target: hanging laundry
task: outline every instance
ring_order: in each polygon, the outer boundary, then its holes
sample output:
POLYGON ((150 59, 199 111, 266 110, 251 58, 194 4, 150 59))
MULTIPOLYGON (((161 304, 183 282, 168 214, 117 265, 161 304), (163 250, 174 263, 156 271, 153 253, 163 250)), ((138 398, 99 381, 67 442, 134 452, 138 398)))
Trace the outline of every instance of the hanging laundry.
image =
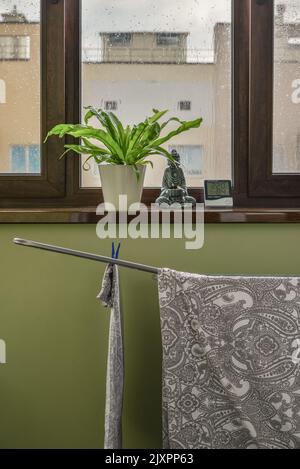
POLYGON ((240 277, 212 277, 180 273, 163 269, 158 276, 163 350, 163 429, 164 449, 300 449, 300 374, 299 359, 300 337, 300 279, 294 278, 240 277))
POLYGON ((119 273, 117 265, 109 265, 106 269, 103 280, 101 292, 98 296, 105 306, 111 309, 109 337, 109 345, 107 367, 106 396, 105 423, 105 436, 104 449, 122 449, 122 418, 123 400, 124 378, 124 360, 122 315, 120 303, 119 273))

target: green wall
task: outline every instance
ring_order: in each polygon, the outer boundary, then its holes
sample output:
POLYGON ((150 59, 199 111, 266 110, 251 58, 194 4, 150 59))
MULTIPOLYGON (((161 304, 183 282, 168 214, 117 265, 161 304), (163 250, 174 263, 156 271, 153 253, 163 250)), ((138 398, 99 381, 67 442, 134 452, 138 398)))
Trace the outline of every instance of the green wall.
MULTIPOLYGON (((103 265, 94 262, 13 246, 11 239, 17 236, 107 255, 111 252, 110 240, 102 241, 96 237, 94 225, 0 225, 0 338, 7 342, 7 365, 0 365, 0 448, 101 448, 103 443, 103 427, 106 359, 109 313, 96 299, 104 269, 103 265)), ((300 225, 207 225, 205 245, 201 251, 186 251, 182 240, 127 240, 122 243, 121 257, 133 261, 200 273, 300 274, 300 225)), ((151 275, 122 269, 121 276, 125 324, 126 383, 124 415, 124 444, 126 448, 159 448, 161 444, 160 399, 160 379, 161 353, 157 288, 155 280, 151 275)))

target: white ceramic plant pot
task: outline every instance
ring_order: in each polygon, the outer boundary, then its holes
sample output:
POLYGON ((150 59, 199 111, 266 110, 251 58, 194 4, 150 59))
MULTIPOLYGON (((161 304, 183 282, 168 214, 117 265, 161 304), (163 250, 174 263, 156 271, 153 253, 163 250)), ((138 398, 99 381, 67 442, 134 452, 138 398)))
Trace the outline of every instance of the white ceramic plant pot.
POLYGON ((138 167, 139 177, 137 178, 136 172, 132 166, 120 165, 100 164, 99 167, 101 182, 106 210, 111 211, 113 210, 111 206, 112 204, 118 211, 119 207, 119 195, 127 195, 127 207, 128 209, 132 203, 140 203, 143 189, 146 169, 146 165, 141 165, 138 167))

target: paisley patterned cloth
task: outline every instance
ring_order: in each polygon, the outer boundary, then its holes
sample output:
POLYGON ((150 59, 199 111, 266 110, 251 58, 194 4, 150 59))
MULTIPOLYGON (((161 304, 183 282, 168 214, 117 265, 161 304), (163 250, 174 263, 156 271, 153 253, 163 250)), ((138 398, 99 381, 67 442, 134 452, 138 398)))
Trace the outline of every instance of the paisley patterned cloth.
POLYGON ((300 279, 292 278, 207 277, 164 270, 159 275, 159 288, 163 350, 163 426, 164 448, 169 449, 300 449, 300 279))
POLYGON ((105 436, 104 449, 122 449, 122 417, 123 399, 124 377, 124 362, 123 339, 122 314, 120 304, 119 275, 118 266, 109 265, 106 269, 102 284, 102 289, 98 296, 105 306, 111 308, 108 357, 107 368, 106 395, 105 422, 105 436))

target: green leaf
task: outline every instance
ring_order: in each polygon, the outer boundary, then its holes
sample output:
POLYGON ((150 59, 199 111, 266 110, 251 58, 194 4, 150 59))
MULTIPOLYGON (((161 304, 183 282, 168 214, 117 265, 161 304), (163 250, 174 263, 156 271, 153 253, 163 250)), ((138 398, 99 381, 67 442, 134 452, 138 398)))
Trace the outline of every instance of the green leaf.
POLYGON ((152 124, 156 122, 162 117, 169 112, 167 111, 169 110, 161 111, 160 111, 153 109, 154 114, 155 115, 148 119, 148 121, 151 125, 152 124))
POLYGON ((44 141, 44 143, 46 143, 50 136, 59 136, 60 138, 64 137, 66 133, 70 130, 74 128, 74 124, 59 124, 52 128, 48 133, 44 141))
POLYGON ((184 121, 183 121, 178 118, 173 118, 175 117, 171 118, 167 121, 162 124, 161 127, 161 131, 171 122, 177 122, 181 124, 184 124, 184 121))
POLYGON ((106 130, 110 136, 120 143, 118 139, 118 133, 110 117, 107 113, 100 109, 98 110, 92 107, 92 106, 88 106, 90 107, 87 107, 88 111, 85 117, 86 124, 90 119, 92 116, 96 117, 100 123, 106 130))
POLYGON ((128 148, 128 152, 130 152, 138 143, 142 136, 144 132, 147 128, 147 123, 143 122, 144 123, 141 123, 137 126, 133 128, 131 135, 131 138, 130 143, 128 148))
POLYGON ((78 154, 86 154, 96 156, 94 157, 101 156, 107 156, 108 154, 108 152, 102 152, 97 149, 95 150, 88 147, 81 145, 69 144, 64 146, 65 148, 75 152, 78 154))
POLYGON ((152 161, 146 160, 148 161, 142 161, 138 164, 147 165, 149 164, 152 168, 153 170, 154 166, 154 165, 152 161))
POLYGON ((88 157, 83 164, 83 166, 82 166, 85 171, 89 171, 91 168, 91 167, 88 162, 92 159, 94 159, 95 160, 97 164, 103 163, 103 162, 107 161, 104 157, 98 158, 91 155, 91 156, 88 157))
POLYGON ((201 124, 203 121, 203 119, 196 119, 198 120, 184 122, 176 129, 165 136, 151 143, 154 146, 160 146, 175 136, 194 128, 199 128, 201 124))
POLYGON ((116 141, 106 132, 100 129, 96 129, 92 127, 88 127, 80 125, 74 125, 73 127, 64 130, 64 135, 66 134, 72 136, 76 138, 91 138, 99 141, 110 150, 110 152, 116 155, 119 159, 122 165, 124 161, 124 156, 122 151, 120 147, 116 141))
POLYGON ((176 163, 172 156, 162 145, 174 137, 191 129, 201 127, 202 118, 191 121, 183 121, 176 117, 173 117, 159 125, 159 121, 168 111, 160 111, 153 108, 153 115, 131 128, 130 126, 124 127, 118 117, 113 112, 106 112, 101 109, 97 109, 92 106, 87 106, 84 120, 85 124, 59 124, 49 131, 46 137, 45 142, 52 136, 63 138, 67 135, 80 140, 80 144, 71 144, 65 145, 65 151, 62 157, 72 151, 78 154, 88 156, 85 166, 92 157, 98 162, 106 162, 116 165, 131 165, 136 168, 139 165, 150 164, 152 167, 152 162, 145 159, 150 156, 162 156, 175 163, 176 163), (161 138, 162 132, 170 122, 178 122, 178 127, 161 138), (94 116, 97 120, 102 128, 95 128, 88 123, 94 116), (99 146, 95 143, 99 142, 99 146))
POLYGON ((108 112, 110 113, 107 113, 111 120, 114 124, 115 128, 117 129, 119 141, 120 146, 122 146, 123 142, 124 142, 125 134, 124 128, 121 122, 118 118, 113 112, 108 112))
POLYGON ((88 139, 84 138, 82 138, 82 140, 86 147, 87 147, 93 150, 97 151, 102 154, 107 154, 108 152, 108 150, 106 150, 95 145, 88 141, 88 139))

